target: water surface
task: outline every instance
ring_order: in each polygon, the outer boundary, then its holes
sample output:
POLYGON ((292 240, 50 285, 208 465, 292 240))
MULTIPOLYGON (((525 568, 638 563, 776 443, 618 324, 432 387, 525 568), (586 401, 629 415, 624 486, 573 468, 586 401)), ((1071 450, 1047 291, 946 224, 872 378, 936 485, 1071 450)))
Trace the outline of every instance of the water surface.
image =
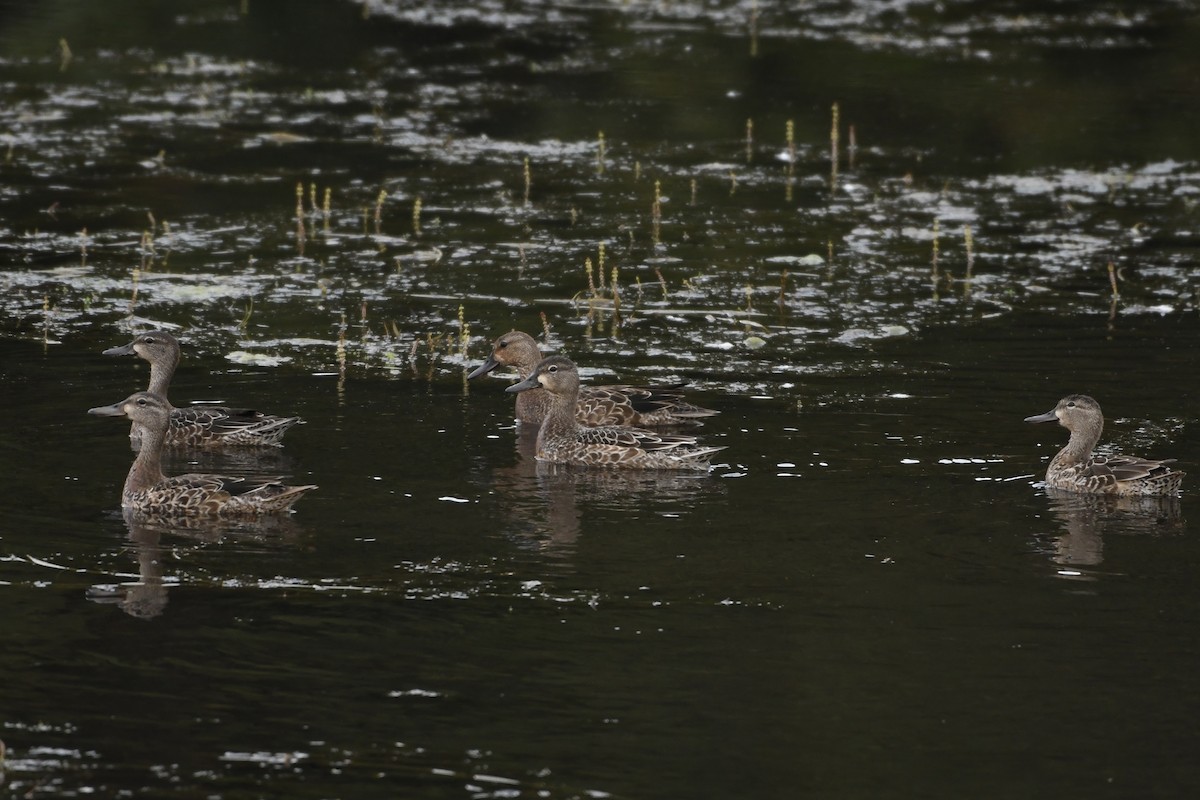
POLYGON ((0 714, 8 795, 370 797, 1093 796, 1189 795, 1195 788, 1192 483, 1176 503, 1117 504, 1048 495, 1038 480, 1066 431, 1021 423, 1071 391, 1094 394, 1109 415, 1104 446, 1195 464, 1197 363, 1195 9, 1190 3, 1064 5, 1056 14, 1022 4, 813 2, 791 11, 754 3, 483 3, 446 9, 401 3, 294 5, 254 0, 169 10, 141 2, 8 8, 0 35, 0 253, 0 369, 10 422, 4 429, 0 588, 7 605, 0 714), (97 355, 149 325, 174 326, 186 345, 172 400, 215 400, 304 416, 281 449, 260 453, 171 453, 169 469, 277 476, 321 486, 275 525, 203 526, 125 521, 117 505, 130 454, 125 424, 84 414, 144 386, 144 364, 97 355), (538 466, 500 378, 465 381, 496 335, 518 326, 579 361, 588 380, 689 381, 694 401, 723 411, 697 431, 724 450, 710 475, 625 475, 538 466), (837 170, 829 141, 836 102, 837 170))

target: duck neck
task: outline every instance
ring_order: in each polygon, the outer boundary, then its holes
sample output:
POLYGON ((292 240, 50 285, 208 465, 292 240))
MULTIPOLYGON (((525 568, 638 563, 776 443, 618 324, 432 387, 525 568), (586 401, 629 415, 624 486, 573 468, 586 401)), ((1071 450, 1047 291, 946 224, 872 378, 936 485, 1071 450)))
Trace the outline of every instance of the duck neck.
POLYGON ((124 488, 125 494, 144 490, 166 479, 161 468, 161 453, 166 433, 166 426, 157 426, 153 428, 142 426, 142 432, 140 448, 127 476, 124 488))
POLYGON ((173 375, 178 363, 178 358, 172 358, 165 361, 150 361, 150 379, 148 391, 166 397, 173 375))
POLYGON ((1102 430, 1102 422, 1100 425, 1086 428, 1081 428, 1071 431, 1071 435, 1067 445, 1053 458, 1056 463, 1069 465, 1086 462, 1091 456, 1100 438, 1102 430))
POLYGON ((574 434, 579 425, 575 417, 575 410, 578 400, 578 388, 567 394, 559 394, 546 391, 546 395, 549 400, 549 406, 538 436, 538 445, 539 451, 546 439, 574 434))
POLYGON ((516 407, 516 417, 521 420, 536 419, 540 417, 544 420, 544 409, 550 405, 548 392, 540 387, 523 391, 517 396, 516 407))

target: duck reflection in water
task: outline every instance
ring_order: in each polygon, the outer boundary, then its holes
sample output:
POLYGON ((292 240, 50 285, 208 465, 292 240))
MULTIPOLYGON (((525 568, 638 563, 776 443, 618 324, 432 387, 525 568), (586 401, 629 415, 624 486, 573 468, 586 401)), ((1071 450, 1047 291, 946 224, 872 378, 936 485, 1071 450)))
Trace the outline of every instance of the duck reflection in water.
MULTIPOLYGON (((114 604, 132 617, 148 620, 162 615, 168 603, 168 587, 180 585, 179 578, 165 578, 163 536, 173 536, 193 545, 206 545, 216 543, 227 537, 267 537, 276 542, 290 543, 296 541, 301 529, 290 517, 268 516, 252 520, 242 520, 205 517, 157 517, 126 508, 120 513, 128 530, 129 548, 135 555, 138 567, 137 580, 115 584, 96 584, 86 590, 88 600, 101 604, 114 604)), ((176 561, 183 548, 171 546, 165 549, 167 556, 176 561)))
POLYGON ((496 496, 519 525, 506 527, 517 532, 513 536, 521 546, 537 550, 550 557, 567 560, 573 556, 586 517, 593 511, 609 514, 615 512, 637 515, 674 515, 685 517, 695 512, 705 497, 723 494, 726 488, 703 473, 653 470, 600 470, 541 461, 536 458, 537 431, 526 428, 517 431, 516 446, 517 462, 511 466, 493 468, 491 472, 491 484, 496 496))
POLYGON ((136 554, 138 569, 138 581, 118 584, 100 584, 89 587, 86 593, 88 599, 97 603, 118 605, 122 611, 136 618, 149 620, 161 616, 168 602, 168 593, 163 575, 161 531, 157 528, 139 524, 135 513, 127 508, 123 514, 129 530, 130 549, 136 554))
POLYGON ((298 469, 294 457, 284 448, 164 448, 162 452, 162 467, 165 474, 198 473, 217 474, 240 478, 252 482, 265 476, 271 477, 295 473, 298 469))
POLYGON ((1046 491, 1051 512, 1065 531, 1045 540, 1041 548, 1060 569, 1058 573, 1061 577, 1094 580, 1102 574, 1093 569, 1104 561, 1104 538, 1125 535, 1142 536, 1180 535, 1186 527, 1177 497, 1119 496, 1084 494, 1047 486, 1046 491))

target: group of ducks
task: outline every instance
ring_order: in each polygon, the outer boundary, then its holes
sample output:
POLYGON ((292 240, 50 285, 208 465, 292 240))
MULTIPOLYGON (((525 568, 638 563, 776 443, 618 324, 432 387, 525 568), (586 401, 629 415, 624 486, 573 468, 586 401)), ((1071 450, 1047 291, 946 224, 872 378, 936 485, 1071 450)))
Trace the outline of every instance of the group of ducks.
POLYGON ((181 355, 178 339, 162 330, 140 334, 131 343, 103 351, 105 355, 137 355, 152 365, 149 390, 136 393, 116 404, 89 409, 89 415, 127 418, 132 421, 130 439, 137 452, 122 491, 122 507, 155 516, 246 516, 287 511, 304 494, 317 486, 286 486, 278 480, 255 480, 211 474, 186 474, 167 478, 160 467, 164 446, 277 445, 286 431, 303 420, 297 417, 277 417, 250 410, 211 405, 174 408, 167 399, 167 392, 181 355))
MULTIPOLYGON (((694 424, 719 412, 684 401, 681 384, 658 386, 581 386, 578 369, 571 360, 558 354, 544 358, 533 337, 515 330, 496 339, 487 361, 467 376, 473 379, 504 365, 514 369, 521 380, 505 390, 517 394, 516 417, 523 425, 538 426, 536 458, 553 463, 632 469, 709 470, 711 456, 725 447, 702 445, 694 435, 648 430, 694 424)), ((165 446, 219 447, 227 445, 274 446, 301 419, 211 405, 173 408, 166 394, 181 354, 178 340, 169 332, 158 330, 139 334, 131 343, 103 351, 107 355, 135 355, 151 363, 150 387, 118 403, 88 410, 93 416, 126 417, 132 421, 130 437, 138 451, 123 488, 122 506, 136 512, 164 516, 215 516, 242 517, 285 512, 316 485, 288 486, 270 478, 254 480, 210 474, 163 475, 160 457, 165 446)), ((1085 395, 1069 395, 1048 413, 1026 418, 1026 422, 1058 422, 1070 431, 1070 442, 1051 461, 1046 474, 1047 486, 1074 492, 1125 496, 1142 495, 1165 496, 1177 494, 1184 473, 1171 468, 1168 461, 1117 455, 1093 455, 1103 428, 1103 417, 1097 401, 1085 395)))

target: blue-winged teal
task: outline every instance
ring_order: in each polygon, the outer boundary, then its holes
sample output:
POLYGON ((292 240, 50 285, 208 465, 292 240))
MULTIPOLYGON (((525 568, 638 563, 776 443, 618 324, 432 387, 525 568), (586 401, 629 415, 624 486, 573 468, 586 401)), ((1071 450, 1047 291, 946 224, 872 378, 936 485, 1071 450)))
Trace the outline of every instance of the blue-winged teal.
POLYGON ((114 405, 93 408, 87 413, 98 416, 126 417, 141 426, 142 445, 129 471, 122 493, 122 507, 144 513, 164 517, 196 515, 241 517, 288 511, 294 502, 316 485, 286 486, 273 479, 256 480, 208 474, 188 474, 166 478, 161 469, 161 454, 170 421, 171 406, 163 396, 148 392, 139 392, 114 405))
POLYGON ((540 460, 557 463, 640 469, 708 470, 710 455, 725 448, 699 445, 694 435, 660 434, 641 429, 612 426, 585 427, 578 422, 576 413, 580 388, 578 371, 574 363, 564 356, 552 356, 540 362, 526 379, 505 389, 509 392, 525 392, 542 388, 549 399, 547 412, 538 433, 535 456, 540 460))
MULTIPOLYGON (((581 424, 592 426, 617 425, 648 427, 663 427, 697 423, 702 418, 717 415, 717 411, 693 405, 683 400, 681 390, 683 383, 656 387, 614 385, 581 387, 575 416, 581 424)), ((487 373, 499 366, 512 366, 523 381, 530 376, 543 357, 533 337, 517 330, 497 338, 487 361, 467 376, 472 379, 487 373)), ((545 418, 551 403, 548 393, 540 387, 521 392, 516 401, 517 420, 530 425, 540 425, 545 418)))
POLYGON ((1097 402, 1089 396, 1076 394, 1064 397, 1051 412, 1026 418, 1025 422, 1036 423, 1057 421, 1071 432, 1069 442, 1050 462, 1046 475, 1047 486, 1075 492, 1129 496, 1135 495, 1168 496, 1177 493, 1185 473, 1171 469, 1167 464, 1174 459, 1153 460, 1123 455, 1094 455, 1093 451, 1100 439, 1103 427, 1103 415, 1097 402))
MULTIPOLYGON (((183 408, 171 408, 169 426, 165 442, 169 445, 212 446, 277 446, 288 429, 303 421, 298 417, 278 417, 247 409, 237 409, 213 405, 199 405, 183 408)), ((180 360, 181 352, 178 340, 167 331, 157 330, 140 334, 129 344, 103 350, 104 355, 136 355, 150 363, 151 371, 148 391, 166 398, 171 380, 180 360)), ((141 440, 142 434, 138 422, 133 422, 130 437, 136 447, 141 440)))

